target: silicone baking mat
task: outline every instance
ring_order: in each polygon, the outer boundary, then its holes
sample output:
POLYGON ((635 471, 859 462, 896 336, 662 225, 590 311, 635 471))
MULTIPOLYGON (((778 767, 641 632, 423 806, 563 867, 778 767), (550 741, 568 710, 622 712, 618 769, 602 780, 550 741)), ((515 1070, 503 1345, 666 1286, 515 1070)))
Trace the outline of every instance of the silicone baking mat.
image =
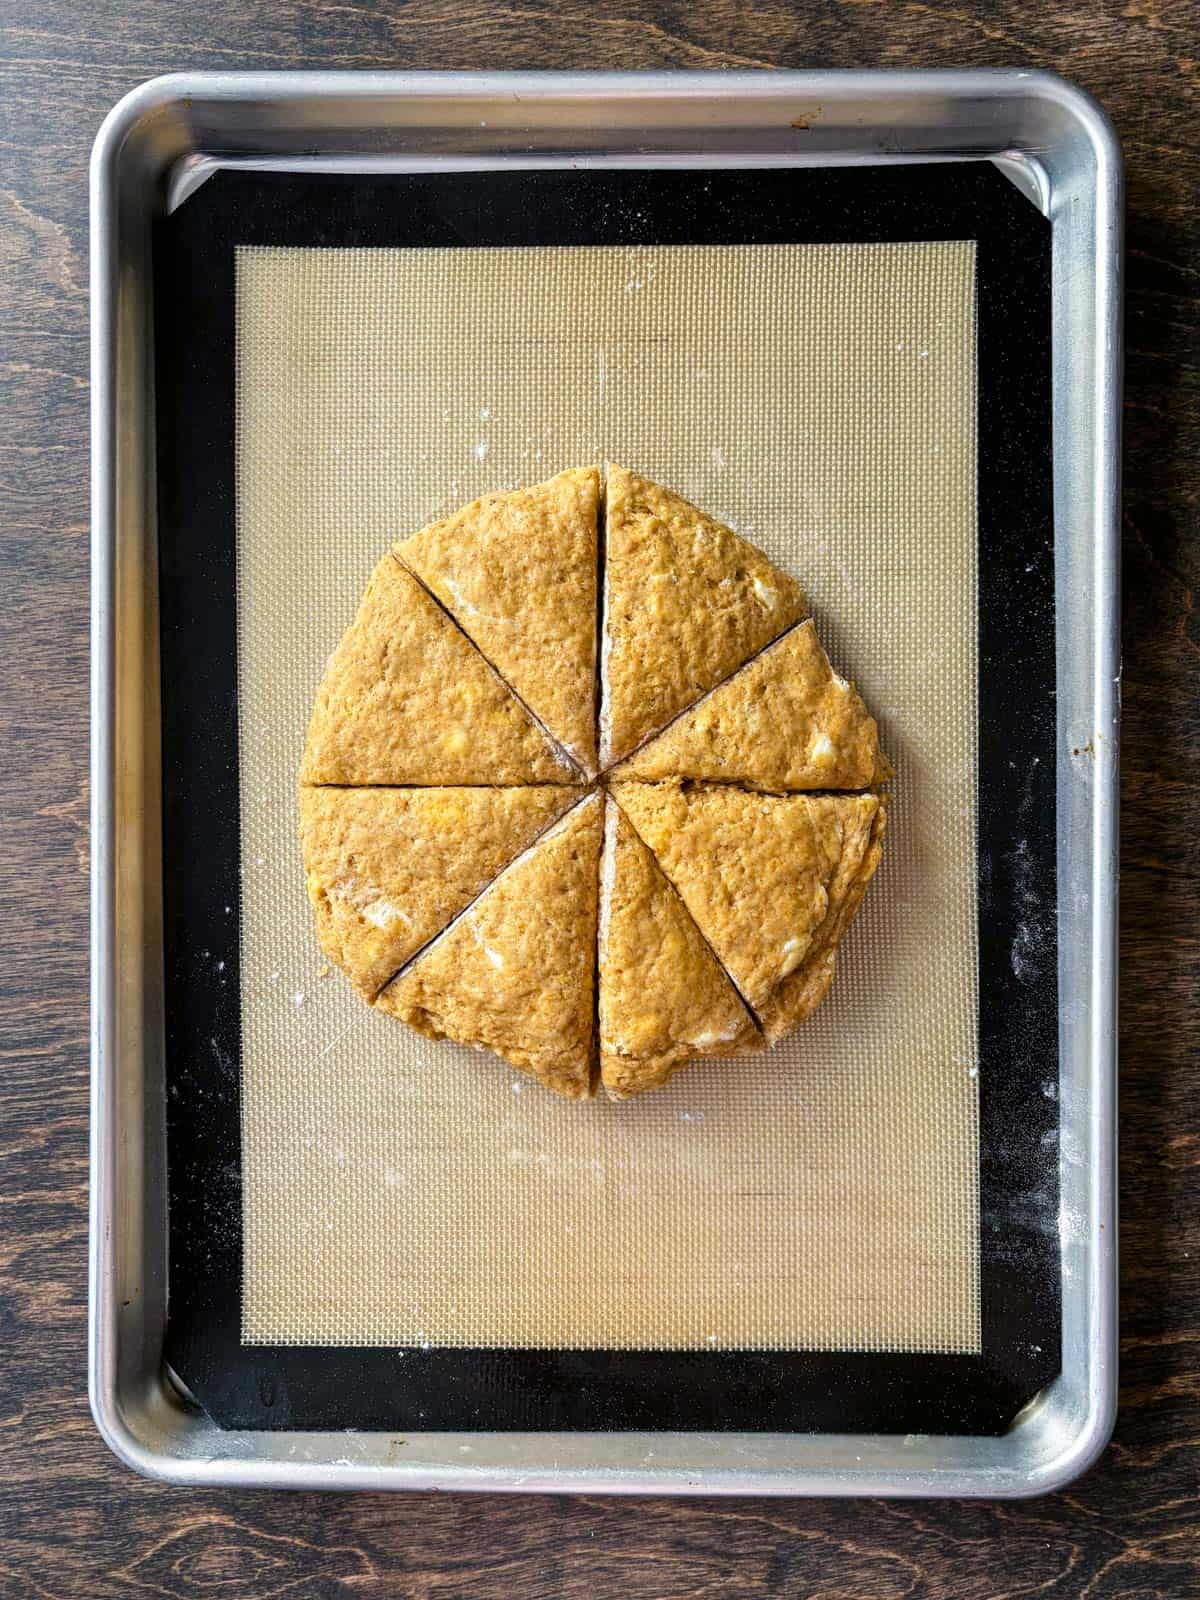
POLYGON ((923 244, 445 250, 244 249, 237 254, 239 733, 242 819, 243 1335, 249 1342, 971 1350, 978 1348, 975 762, 976 600, 974 245, 923 244), (861 686, 898 770, 885 864, 840 960, 839 980, 812 1022, 765 1057, 681 1071, 666 1090, 625 1105, 562 1103, 479 1052, 431 1041, 366 1008, 341 977, 324 979, 297 851, 296 764, 323 665, 388 543, 482 492, 604 457, 628 462, 733 523, 805 584, 836 664, 861 686))
MULTIPOLYGON (((232 241, 233 483, 238 894, 230 896, 226 937, 194 953, 237 991, 239 1330, 241 1347, 450 1352, 834 1353, 985 1357, 980 1214, 980 541, 977 376, 978 237, 676 243, 650 230, 625 242, 385 246, 232 241), (297 849, 295 775, 316 683, 376 561, 391 542, 480 493, 608 458, 674 487, 751 538, 804 585, 834 664, 862 688, 897 772, 885 860, 842 952, 833 993, 811 1021, 767 1056, 687 1068, 663 1091, 623 1105, 563 1103, 489 1056, 425 1039, 363 1006, 317 949, 297 849)), ((1030 962, 1045 958, 1045 906, 1026 906, 1030 962)))

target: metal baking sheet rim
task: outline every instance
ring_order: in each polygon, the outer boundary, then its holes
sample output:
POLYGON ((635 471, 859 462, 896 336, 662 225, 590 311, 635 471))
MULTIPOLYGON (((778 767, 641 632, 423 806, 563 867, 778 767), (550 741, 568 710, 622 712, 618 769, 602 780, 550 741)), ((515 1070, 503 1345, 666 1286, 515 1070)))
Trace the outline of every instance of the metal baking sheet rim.
POLYGON ((1084 92, 1048 73, 967 70, 918 72, 464 74, 350 73, 175 74, 145 83, 118 103, 99 131, 92 156, 92 946, 89 1390, 97 1426, 118 1457, 139 1472, 167 1482, 281 1487, 722 1494, 1012 1497, 1052 1491, 1084 1472, 1108 1442, 1116 1407, 1116 903, 1119 706, 1118 535, 1123 177, 1119 144, 1103 112, 1084 92), (861 1435, 235 1433, 219 1431, 173 1389, 160 1359, 166 1290, 158 825, 153 456, 147 275, 150 219, 220 162, 380 169, 552 162, 710 165, 922 161, 968 157, 995 160, 1053 220, 1055 524, 1059 726, 1060 1060, 1064 1371, 999 1438, 861 1435))

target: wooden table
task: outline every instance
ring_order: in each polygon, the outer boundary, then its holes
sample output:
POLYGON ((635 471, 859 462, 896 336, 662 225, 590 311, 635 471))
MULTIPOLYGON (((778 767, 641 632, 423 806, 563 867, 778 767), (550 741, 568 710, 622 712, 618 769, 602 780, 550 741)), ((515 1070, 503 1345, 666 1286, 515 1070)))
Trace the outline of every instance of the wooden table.
POLYGON ((630 1596, 1055 1596, 1184 1595, 1200 1583, 1196 1445, 1200 1444, 1200 1025, 1200 812, 1198 744, 1200 413, 1199 247, 1200 7, 1192 0, 1104 0, 1100 5, 872 3, 868 0, 716 0, 710 7, 637 0, 586 6, 575 0, 392 0, 378 6, 319 0, 28 0, 0 0, 0 788, 4 953, 0 968, 0 1600, 139 1595, 254 1597, 630 1596), (90 1423, 84 1391, 87 1084, 87 149, 105 109, 137 82, 169 68, 862 66, 871 64, 1051 67, 1079 81, 1106 103, 1124 140, 1129 169, 1126 453, 1122 1049, 1122 1409, 1113 1446, 1083 1482, 1048 1500, 1015 1504, 911 1504, 292 1495, 172 1491, 135 1479, 109 1456, 90 1423))

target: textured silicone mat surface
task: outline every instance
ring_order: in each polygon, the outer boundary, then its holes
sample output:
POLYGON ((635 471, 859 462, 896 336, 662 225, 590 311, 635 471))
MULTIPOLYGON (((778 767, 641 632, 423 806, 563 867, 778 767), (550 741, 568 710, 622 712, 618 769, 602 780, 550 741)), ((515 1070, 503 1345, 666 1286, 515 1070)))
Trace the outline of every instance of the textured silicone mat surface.
POLYGON ((248 1343, 963 1351, 979 1349, 976 855, 976 591, 974 249, 970 242, 921 244, 436 250, 240 249, 237 260, 238 685, 242 868, 243 1337, 248 1343), (652 475, 734 525, 804 583, 834 663, 862 687, 898 773, 888 847, 876 884, 845 945, 833 994, 813 1020, 768 1057, 689 1068, 660 1094, 621 1106, 560 1104, 489 1057, 424 1040, 362 1007, 340 976, 323 976, 297 854, 294 782, 312 691, 378 556, 390 543, 480 492, 608 456, 652 475))

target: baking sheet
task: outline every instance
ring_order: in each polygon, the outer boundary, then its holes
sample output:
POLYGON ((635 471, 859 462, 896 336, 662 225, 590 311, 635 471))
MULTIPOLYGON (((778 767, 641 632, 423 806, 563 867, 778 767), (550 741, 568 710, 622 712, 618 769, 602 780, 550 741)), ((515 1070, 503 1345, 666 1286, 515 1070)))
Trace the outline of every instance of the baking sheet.
POLYGON ((980 1349, 977 1056, 975 250, 971 240, 923 243, 382 250, 244 248, 237 252, 237 549, 241 903, 243 1339, 252 1344, 974 1352, 980 1349), (378 556, 392 540, 483 491, 604 457, 620 460, 675 487, 746 534, 805 584, 834 663, 861 685, 898 772, 885 863, 845 947, 833 993, 814 1019, 768 1057, 688 1069, 663 1092, 623 1106, 561 1104, 490 1057, 426 1040, 365 1009, 338 975, 323 975, 295 845, 294 776, 315 684, 378 556))
MULTIPOLYGON (((601 116, 631 98, 619 75, 460 78, 451 94, 413 74, 179 75, 137 89, 105 123, 93 156, 94 688, 124 734, 101 716, 93 729, 95 982, 91 1393, 99 1427, 124 1462, 173 1481, 331 1488, 532 1488, 600 1491, 1014 1495, 1063 1485, 1091 1460, 1109 1431, 1115 1382, 1112 1174, 1113 812, 1115 757, 1113 540, 1119 398, 1121 151, 1099 108, 1075 87, 1044 73, 669 74, 638 82, 646 118, 601 116), (233 243, 317 242, 309 175, 379 145, 381 109, 421 125, 415 149, 446 178, 460 214, 463 153, 485 138, 505 188, 523 161, 600 168, 608 191, 622 162, 738 167, 748 140, 789 172, 725 173, 679 233, 650 206, 645 237, 728 239, 979 237, 981 697, 981 1208, 984 1354, 978 1357, 608 1354, 598 1363, 506 1358, 511 1377, 572 1367, 575 1386, 532 1390, 522 1436, 477 1429, 508 1425, 497 1405, 446 1405, 490 1366, 485 1352, 241 1346, 237 994, 193 957, 220 937, 237 884, 234 628, 232 387, 233 243), (1030 1012, 1051 967, 1018 980, 1003 956, 1017 852, 1032 838, 1034 885, 1052 896, 1054 875, 1024 824, 1013 830, 1014 772, 1036 754, 1050 782, 1030 785, 1038 816, 1054 818, 1054 693, 1060 743, 1070 750, 1096 730, 1097 763, 1062 762, 1057 779, 1061 1045, 1056 1045, 1054 989, 1030 1012), (622 1423, 582 1404, 616 1372, 625 1395, 637 1367, 664 1379, 625 1425, 776 1429, 769 1433, 563 1433, 622 1423), (1059 1122, 1043 1088, 1062 1080, 1063 1201, 1077 1225, 1063 1230, 1062 1371, 1058 1373, 1057 1190, 1039 1153, 1059 1122), (924 155, 969 151, 1007 172, 1023 165, 1044 218, 1018 205, 982 159, 938 170, 936 184, 912 183, 924 155), (1054 238, 1055 555, 1049 564, 1050 233, 1054 238), (266 138, 292 172, 221 177, 196 197, 198 179, 262 149, 266 138), (163 1321, 169 1358, 211 1414, 163 1403, 163 1321), (883 160, 883 167, 796 174, 793 145, 815 158, 883 160), (156 807, 160 649, 165 837, 156 807), (795 108, 820 103, 821 126, 795 134, 795 108), (327 1428, 320 1434, 222 1432, 235 1426, 327 1428), (1010 1382, 981 1405, 984 1364, 1010 1382), (153 281, 158 377, 147 374, 153 281), (168 1176, 172 1307, 165 1316, 168 1176), (150 229, 164 196, 183 210, 150 229), (454 1388, 436 1397, 438 1372, 454 1369, 454 1388), (950 1444, 911 1432, 976 1434, 950 1444), (1005 1423, 1043 1385, 1042 1402, 1005 1423), (165 1092, 169 1172, 160 1127, 165 1092), (214 1033, 229 1067, 215 1069, 214 1033), (763 1386, 738 1382, 758 1366, 763 1386), (1026 1354, 1049 1331, 1036 1364, 1026 1354)), ((356 169, 353 225, 321 230, 342 243, 455 242, 413 209, 402 156, 385 184, 356 169)), ((614 239, 622 234, 575 227, 541 192, 498 240, 614 239)))

